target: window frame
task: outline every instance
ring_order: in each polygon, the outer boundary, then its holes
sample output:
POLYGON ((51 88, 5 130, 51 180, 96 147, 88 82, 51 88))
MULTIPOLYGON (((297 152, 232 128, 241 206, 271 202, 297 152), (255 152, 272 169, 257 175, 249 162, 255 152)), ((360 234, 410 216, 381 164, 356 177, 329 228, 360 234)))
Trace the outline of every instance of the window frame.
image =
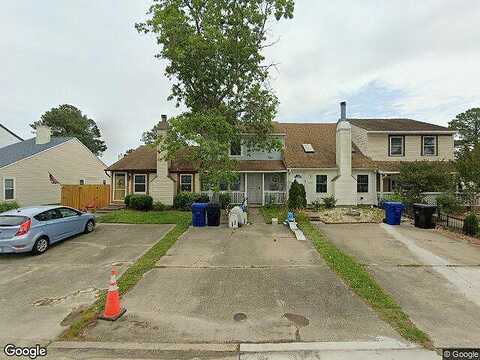
MULTIPOLYGON (((137 173, 133 175, 133 193, 136 194, 147 194, 147 186, 148 180, 147 174, 142 174, 138 173, 137 175, 137 173), (136 187, 135 189, 136 183, 137 185, 136 178, 138 176, 144 176, 145 181, 144 183, 145 191, 142 192, 136 191, 136 187)), ((141 184, 143 183, 139 183, 137 184, 141 184)))
POLYGON ((315 178, 315 183, 316 189, 315 187, 316 193, 320 193, 324 194, 328 193, 328 176, 325 174, 317 174, 315 178), (325 191, 319 191, 319 185, 322 186, 324 185, 325 187, 325 191), (325 179, 325 182, 319 182, 320 177, 325 179))
POLYGON ((62 219, 66 219, 71 218, 77 216, 79 216, 81 213, 71 208, 65 207, 60 207, 56 209, 54 210, 56 210, 58 214, 60 214, 62 219), (64 217, 62 211, 60 210, 64 209, 72 212, 73 214, 74 215, 64 217))
POLYGON ((357 193, 361 193, 366 194, 364 193, 369 193, 370 180, 370 176, 367 174, 357 174, 356 178, 357 182, 357 193), (361 177, 365 177, 367 181, 366 182, 360 182, 359 179, 361 177), (363 191, 360 187, 366 185, 366 190, 368 191, 363 191))
POLYGON ((79 185, 86 185, 86 180, 83 178, 79 180, 79 185))
POLYGON ((388 153, 389 157, 404 157, 405 155, 405 136, 403 135, 389 135, 388 144, 388 153), (401 154, 392 154, 392 139, 398 139, 396 138, 400 138, 402 142, 401 154))
POLYGON ((229 155, 232 157, 241 157, 243 156, 243 152, 242 145, 241 141, 239 139, 239 145, 240 153, 238 154, 232 154, 232 148, 233 142, 230 143, 229 155))
POLYGON ((194 182, 194 177, 193 173, 186 173, 182 174, 179 174, 179 192, 193 192, 194 190, 194 186, 193 188, 194 182), (182 185, 188 183, 184 183, 182 180, 183 175, 184 176, 190 176, 190 191, 184 190, 182 189, 182 185))
POLYGON ((3 190, 3 200, 6 201, 15 201, 16 197, 16 179, 13 177, 4 177, 3 180, 2 184, 3 190), (6 195, 6 191, 9 190, 13 190, 13 197, 8 199, 7 199, 6 195), (7 179, 8 180, 12 180, 13 186, 12 188, 8 188, 7 190, 6 184, 7 179))
POLYGON ((424 156, 428 157, 433 156, 438 156, 438 136, 434 135, 426 135, 421 137, 421 155, 424 156), (428 138, 432 138, 434 139, 433 144, 434 150, 433 154, 426 154, 425 151, 425 139, 428 138))

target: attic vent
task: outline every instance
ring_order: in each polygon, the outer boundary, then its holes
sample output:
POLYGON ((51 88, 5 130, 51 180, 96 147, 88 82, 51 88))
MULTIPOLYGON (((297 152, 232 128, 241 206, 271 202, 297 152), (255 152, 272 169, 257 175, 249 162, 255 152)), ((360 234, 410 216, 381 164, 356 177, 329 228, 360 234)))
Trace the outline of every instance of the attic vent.
POLYGON ((312 145, 310 144, 302 144, 303 148, 306 154, 307 153, 314 153, 315 151, 312 145))

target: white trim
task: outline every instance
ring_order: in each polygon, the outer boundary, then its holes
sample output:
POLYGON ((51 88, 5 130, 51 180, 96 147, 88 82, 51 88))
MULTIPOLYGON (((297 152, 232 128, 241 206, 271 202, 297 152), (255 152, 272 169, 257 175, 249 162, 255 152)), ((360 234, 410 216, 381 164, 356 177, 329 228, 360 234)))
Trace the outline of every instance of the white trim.
POLYGON ((112 193, 112 200, 115 201, 122 201, 122 199, 119 200, 115 199, 115 192, 116 190, 115 185, 115 181, 116 175, 123 174, 125 179, 125 196, 127 195, 128 191, 128 177, 126 172, 113 172, 112 193))
MULTIPOLYGON (((180 173, 179 176, 179 192, 185 192, 182 189, 182 176, 188 175, 186 176, 191 176, 191 180, 190 184, 191 186, 191 190, 189 192, 193 192, 194 186, 194 177, 193 173, 180 173)), ((185 191, 187 192, 189 191, 185 191)))
POLYGON ((2 183, 3 195, 3 199, 5 202, 10 201, 15 201, 16 199, 16 178, 14 177, 3 177, 2 183), (5 192, 6 191, 5 182, 7 180, 13 180, 13 198, 9 199, 6 199, 5 192))
POLYGON ((132 193, 135 194, 146 194, 147 190, 148 177, 146 173, 145 174, 141 173, 135 173, 133 176, 133 189, 132 193), (136 182, 135 180, 136 176, 143 176, 145 177, 145 181, 144 185, 145 187, 145 191, 143 192, 137 192, 135 189, 136 182))
POLYGON ((426 131, 416 131, 412 130, 406 131, 367 131, 368 134, 390 134, 399 135, 406 134, 410 135, 421 134, 431 134, 433 135, 438 134, 453 135, 457 133, 457 131, 453 131, 447 130, 443 131, 443 130, 439 131, 434 130, 426 131))

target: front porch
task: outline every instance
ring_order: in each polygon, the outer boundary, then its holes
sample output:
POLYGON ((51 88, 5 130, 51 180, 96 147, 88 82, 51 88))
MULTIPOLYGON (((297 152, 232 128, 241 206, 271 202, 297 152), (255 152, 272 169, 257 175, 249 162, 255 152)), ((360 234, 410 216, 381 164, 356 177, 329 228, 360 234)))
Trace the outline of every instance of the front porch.
MULTIPOLYGON (((237 182, 228 185, 224 184, 220 186, 220 193, 226 193, 230 194, 232 200, 232 204, 242 204, 246 198, 248 205, 277 205, 284 204, 287 199, 287 179, 286 172, 245 172, 240 174, 237 182)), ((202 191, 202 194, 207 194, 211 200, 213 196, 213 191, 202 191)))

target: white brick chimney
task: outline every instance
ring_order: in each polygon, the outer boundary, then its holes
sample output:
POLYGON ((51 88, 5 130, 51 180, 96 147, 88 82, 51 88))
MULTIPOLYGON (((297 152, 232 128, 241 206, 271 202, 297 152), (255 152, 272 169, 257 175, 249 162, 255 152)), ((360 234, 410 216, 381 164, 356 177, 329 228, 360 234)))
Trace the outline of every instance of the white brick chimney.
POLYGON ((338 205, 356 205, 357 203, 356 181, 352 176, 352 133, 351 126, 346 117, 346 102, 341 102, 341 115, 336 127, 336 164, 339 172, 334 180, 334 190, 338 205))
POLYGON ((46 144, 50 142, 51 140, 51 130, 49 127, 42 125, 36 127, 36 135, 35 142, 37 145, 46 144))

